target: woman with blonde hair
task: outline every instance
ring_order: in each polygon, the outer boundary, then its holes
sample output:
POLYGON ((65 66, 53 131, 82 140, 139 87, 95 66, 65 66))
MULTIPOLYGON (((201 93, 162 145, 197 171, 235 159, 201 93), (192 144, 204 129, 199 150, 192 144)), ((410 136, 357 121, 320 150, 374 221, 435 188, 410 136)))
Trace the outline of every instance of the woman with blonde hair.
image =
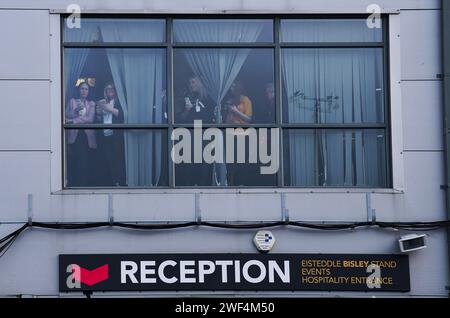
POLYGON ((202 82, 198 76, 190 76, 188 83, 188 87, 184 94, 183 99, 178 102, 177 107, 178 105, 176 121, 183 123, 192 123, 196 120, 202 120, 203 123, 211 123, 213 119, 213 108, 214 104, 212 100, 208 95, 206 90, 202 82))
MULTIPOLYGON (((124 147, 124 140, 123 131, 120 129, 108 129, 99 130, 98 136, 99 142, 98 170, 97 185, 102 186, 120 186, 125 185, 125 170, 124 147)), ((111 82, 107 82, 104 87, 104 99, 97 101, 97 122, 104 124, 119 124, 124 122, 124 117, 123 110, 117 97, 115 85, 111 82)))
MULTIPOLYGON (((176 104, 177 105, 176 122, 181 123, 194 123, 195 120, 200 120, 204 123, 212 123, 214 114, 214 102, 209 97, 205 88, 202 82, 198 76, 190 76, 188 83, 188 87, 184 94, 183 99, 180 98, 176 104)), ((212 183, 212 169, 211 165, 203 163, 178 163, 175 168, 176 184, 182 186, 210 186, 212 183)), ((206 144, 204 140, 203 148, 206 144)))

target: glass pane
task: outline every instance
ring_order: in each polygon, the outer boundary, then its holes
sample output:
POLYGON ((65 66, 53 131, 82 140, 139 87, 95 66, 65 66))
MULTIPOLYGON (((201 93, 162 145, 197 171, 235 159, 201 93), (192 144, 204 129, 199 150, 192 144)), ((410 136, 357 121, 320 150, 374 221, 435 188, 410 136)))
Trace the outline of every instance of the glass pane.
POLYGON ((372 48, 348 48, 330 49, 282 49, 283 110, 283 121, 291 123, 384 123, 384 101, 382 49, 372 48))
POLYGON ((174 144, 172 159, 175 164, 175 182, 177 186, 276 186, 279 164, 278 144, 279 137, 277 128, 267 129, 261 129, 249 128, 245 130, 241 128, 236 129, 232 128, 222 129, 215 128, 201 129, 195 129, 175 128, 173 136, 174 144))
POLYGON ((354 186, 365 187, 387 187, 386 164, 386 155, 385 148, 386 138, 384 130, 376 129, 354 130, 347 129, 343 130, 311 130, 289 129, 284 131, 284 168, 285 184, 291 186, 337 186, 350 187, 354 186))
POLYGON ((143 187, 168 186, 167 132, 163 130, 123 130, 119 129, 109 130, 73 130, 67 129, 65 133, 66 147, 66 187, 143 187))
POLYGON ((269 49, 174 49, 174 79, 175 123, 191 123, 195 120, 200 120, 204 123, 247 124, 256 123, 275 123, 275 110, 273 50, 269 49))
POLYGON ((367 24, 367 19, 281 19, 281 31, 280 38, 281 42, 382 42, 382 27, 378 28, 369 28, 367 24))
POLYGON ((109 43, 112 42, 165 42, 165 19, 98 19, 81 17, 79 27, 74 23, 73 19, 66 18, 64 21, 64 42, 86 43, 99 42, 109 43))
POLYGON ((265 42, 273 42, 273 24, 272 20, 266 19, 215 19, 175 19, 173 22, 174 41, 177 42, 223 42, 242 42, 246 43, 265 42))
POLYGON ((66 123, 81 124, 85 123, 108 124, 122 123, 129 124, 158 124, 167 122, 166 75, 165 49, 132 49, 73 48, 64 50, 65 107, 65 117, 66 123))

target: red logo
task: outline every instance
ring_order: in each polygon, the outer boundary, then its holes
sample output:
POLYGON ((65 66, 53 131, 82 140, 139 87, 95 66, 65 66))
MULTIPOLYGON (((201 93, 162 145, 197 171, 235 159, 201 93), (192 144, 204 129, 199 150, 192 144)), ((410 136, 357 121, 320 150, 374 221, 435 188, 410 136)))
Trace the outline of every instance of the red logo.
MULTIPOLYGON (((109 271, 108 264, 103 265, 94 269, 90 270, 87 269, 75 264, 70 264, 68 270, 70 270, 72 282, 76 284, 78 282, 84 283, 85 285, 92 286, 97 284, 109 278, 109 271)), ((80 286, 73 286, 78 288, 80 286)))

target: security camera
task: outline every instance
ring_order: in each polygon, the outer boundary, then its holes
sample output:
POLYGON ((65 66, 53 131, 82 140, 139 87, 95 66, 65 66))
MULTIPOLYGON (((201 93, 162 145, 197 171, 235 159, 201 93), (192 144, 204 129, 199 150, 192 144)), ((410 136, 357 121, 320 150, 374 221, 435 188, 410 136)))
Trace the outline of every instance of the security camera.
POLYGON ((405 253, 410 252, 421 249, 426 248, 426 234, 411 234, 403 236, 399 239, 399 245, 401 252, 405 253))

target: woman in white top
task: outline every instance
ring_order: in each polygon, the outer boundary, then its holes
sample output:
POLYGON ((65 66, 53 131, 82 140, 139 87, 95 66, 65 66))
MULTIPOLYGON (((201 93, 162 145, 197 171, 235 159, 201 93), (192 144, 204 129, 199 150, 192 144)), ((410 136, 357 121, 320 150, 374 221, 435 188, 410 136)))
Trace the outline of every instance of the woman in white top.
MULTIPOLYGON (((125 186, 125 170, 124 147, 124 138, 122 129, 113 129, 107 128, 98 131, 99 155, 97 169, 97 186, 125 186)), ((97 118, 97 122, 107 125, 116 124, 124 123, 124 117, 123 110, 117 97, 116 88, 112 82, 107 82, 104 87, 104 99, 97 102, 96 112, 97 118)))

